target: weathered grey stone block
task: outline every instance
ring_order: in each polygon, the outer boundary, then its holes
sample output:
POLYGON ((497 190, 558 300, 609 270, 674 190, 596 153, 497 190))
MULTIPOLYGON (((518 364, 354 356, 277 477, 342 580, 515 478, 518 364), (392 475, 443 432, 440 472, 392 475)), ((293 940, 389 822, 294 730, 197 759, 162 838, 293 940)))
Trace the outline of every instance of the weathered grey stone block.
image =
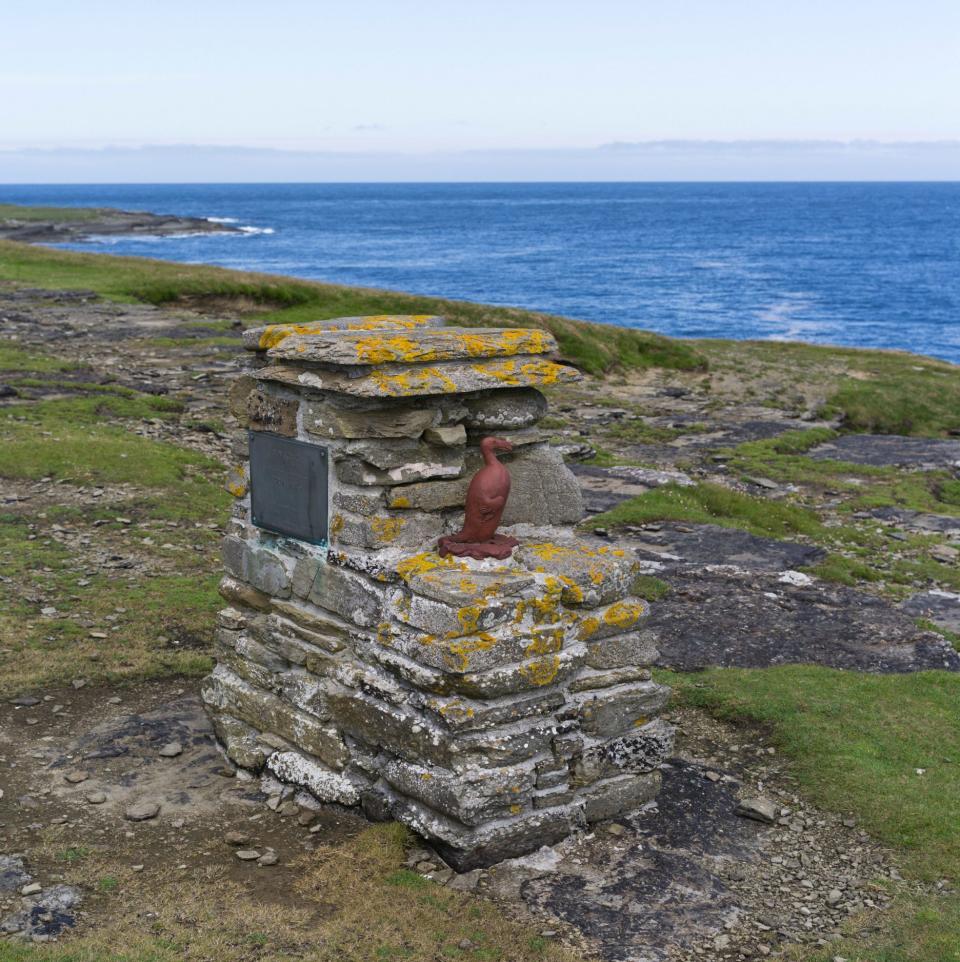
POLYGON ((267 760, 267 769, 280 781, 303 788, 320 800, 326 802, 334 802, 345 805, 357 805, 360 800, 360 786, 351 778, 341 773, 331 770, 316 760, 308 758, 296 751, 274 752, 267 760))
POLYGON ((607 778, 630 772, 639 773, 653 771, 667 758, 672 750, 675 731, 672 725, 660 719, 655 719, 635 731, 603 743, 587 747, 574 762, 572 772, 574 785, 585 785, 607 778))
POLYGON ((577 799, 583 803, 586 820, 592 823, 627 813, 634 812, 656 796, 662 783, 662 776, 658 770, 643 774, 628 774, 596 783, 578 792, 577 799))
POLYGON ((370 627, 380 622, 384 594, 363 577, 314 558, 301 558, 294 571, 293 586, 295 593, 319 607, 332 612, 355 626, 370 627))
POLYGON ((349 756, 346 746, 337 730, 294 708, 275 695, 257 688, 219 664, 205 680, 201 690, 204 701, 214 712, 228 714, 245 722, 261 731, 270 731, 316 756, 327 765, 339 769, 345 765, 349 756))
POLYGON ((415 439, 440 419, 439 408, 434 404, 412 404, 356 402, 349 404, 345 398, 335 402, 331 397, 320 401, 304 401, 303 427, 309 432, 327 438, 365 439, 374 438, 398 438, 415 439))
POLYGON ((654 664, 659 655, 656 645, 656 635, 649 631, 642 631, 610 636, 597 641, 588 642, 586 663, 593 669, 614 669, 626 667, 647 666, 654 664))
POLYGON ((599 692, 579 696, 579 715, 583 731, 597 737, 606 737, 623 734, 644 725, 663 711, 669 701, 670 691, 668 687, 650 681, 625 685, 599 692))
POLYGON ((469 412, 465 420, 467 425, 474 428, 491 429, 517 429, 529 426, 537 422, 547 413, 548 401, 541 392, 533 388, 516 388, 507 390, 491 391, 474 395, 468 398, 466 402, 469 412))
POLYGON ((221 713, 212 713, 211 720, 214 730, 228 757, 242 768, 259 770, 271 753, 271 749, 263 745, 259 738, 259 732, 249 725, 229 715, 221 713))
POLYGON ((383 770, 383 776, 396 790, 419 800, 433 809, 449 813, 465 825, 476 826, 487 820, 518 814, 529 801, 534 785, 534 772, 530 764, 486 769, 480 767, 457 774, 444 769, 393 760, 383 770))

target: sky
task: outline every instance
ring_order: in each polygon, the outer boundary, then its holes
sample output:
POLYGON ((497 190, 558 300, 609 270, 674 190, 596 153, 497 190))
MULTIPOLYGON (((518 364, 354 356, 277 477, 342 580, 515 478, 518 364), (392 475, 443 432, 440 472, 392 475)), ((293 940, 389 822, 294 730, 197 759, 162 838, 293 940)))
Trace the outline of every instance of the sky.
POLYGON ((681 174, 798 171, 818 177, 840 170, 869 177, 891 171, 960 179, 960 2, 953 0, 805 0, 801 3, 749 0, 320 0, 10 0, 0 18, 0 182, 155 173, 171 162, 181 180, 220 167, 230 155, 245 175, 264 172, 264 179, 303 179, 304 172, 354 173, 357 179, 476 178, 487 168, 498 178, 536 179, 537 170, 571 179, 622 179, 633 171, 669 171, 679 150, 681 174), (799 142, 787 163, 790 144, 758 147, 757 141, 799 142))

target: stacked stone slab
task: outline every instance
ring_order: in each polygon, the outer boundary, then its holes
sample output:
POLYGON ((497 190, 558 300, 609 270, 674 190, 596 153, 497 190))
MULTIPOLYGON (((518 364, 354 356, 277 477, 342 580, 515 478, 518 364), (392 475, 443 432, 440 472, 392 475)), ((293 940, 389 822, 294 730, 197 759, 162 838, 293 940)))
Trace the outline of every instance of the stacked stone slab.
POLYGON ((230 606, 220 613, 216 666, 202 692, 225 750, 239 766, 268 773, 323 800, 361 806, 373 818, 396 818, 432 841, 457 869, 488 864, 556 841, 582 825, 634 810, 655 796, 660 783, 659 767, 672 745, 672 727, 660 718, 670 691, 650 678, 655 642, 643 627, 648 605, 630 594, 637 567, 626 551, 577 539, 571 527, 583 514, 577 482, 536 426, 548 408, 539 386, 575 381, 579 373, 548 358, 557 345, 544 330, 458 330, 428 316, 383 316, 266 327, 244 333, 250 361, 231 393, 234 413, 250 428, 325 446, 329 454, 329 544, 317 545, 272 533, 251 523, 246 464, 239 464, 228 485, 237 502, 224 542, 225 577, 220 590, 230 606), (522 542, 507 561, 442 558, 435 551, 437 537, 460 529, 467 484, 481 462, 478 441, 489 434, 509 438, 515 449, 502 457, 514 480, 502 530, 522 542))

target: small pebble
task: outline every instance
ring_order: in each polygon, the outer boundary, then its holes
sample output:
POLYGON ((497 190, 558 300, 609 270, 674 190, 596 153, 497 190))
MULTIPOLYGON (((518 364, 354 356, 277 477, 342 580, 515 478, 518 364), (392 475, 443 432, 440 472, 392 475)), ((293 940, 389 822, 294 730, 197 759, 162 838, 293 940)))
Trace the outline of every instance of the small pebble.
POLYGON ((176 741, 172 741, 161 747, 158 753, 161 757, 171 758, 179 756, 183 752, 183 748, 180 742, 176 741))
POLYGON ((107 799, 106 793, 102 791, 97 791, 86 795, 86 800, 89 804, 94 805, 103 804, 107 799))
POLYGON ((261 857, 261 853, 259 851, 251 849, 240 849, 235 852, 237 858, 243 861, 250 861, 257 860, 261 857))

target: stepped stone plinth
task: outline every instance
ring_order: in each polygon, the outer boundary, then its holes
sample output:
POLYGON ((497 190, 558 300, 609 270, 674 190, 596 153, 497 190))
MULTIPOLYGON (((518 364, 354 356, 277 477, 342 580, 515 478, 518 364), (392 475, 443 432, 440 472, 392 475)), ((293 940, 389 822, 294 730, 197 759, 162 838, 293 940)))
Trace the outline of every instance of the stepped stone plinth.
POLYGON ((544 330, 449 329, 433 316, 380 316, 270 326, 244 333, 248 364, 231 391, 232 409, 251 434, 227 486, 237 501, 224 541, 223 609, 217 633, 217 665, 202 691, 224 749, 237 765, 271 775, 323 801, 362 806, 370 818, 396 818, 430 840, 453 866, 463 870, 534 850, 592 822, 635 810, 655 796, 674 730, 660 718, 670 690, 651 679, 655 642, 644 626, 649 606, 630 592, 638 571, 632 555, 607 544, 585 542, 573 533, 583 511, 579 485, 536 426, 548 409, 540 386, 576 381, 579 372, 552 359, 557 343, 544 330), (520 544, 504 559, 440 556, 438 541, 462 529, 466 488, 483 462, 479 442, 490 435, 508 440, 499 457, 513 479, 499 532, 520 544))

